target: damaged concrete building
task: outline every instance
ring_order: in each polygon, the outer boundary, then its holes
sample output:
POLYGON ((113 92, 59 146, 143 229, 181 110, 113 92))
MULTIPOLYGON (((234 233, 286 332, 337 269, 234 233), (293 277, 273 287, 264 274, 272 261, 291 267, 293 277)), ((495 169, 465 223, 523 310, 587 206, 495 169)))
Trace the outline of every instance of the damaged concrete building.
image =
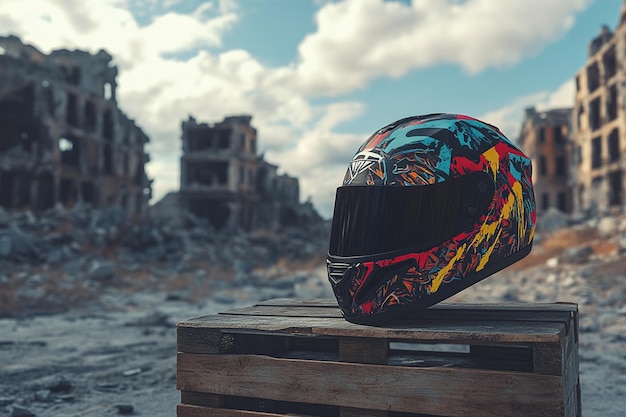
POLYGON ((533 106, 526 109, 521 132, 518 142, 524 151, 533 160, 533 180, 538 214, 554 207, 566 213, 572 213, 572 178, 576 178, 570 164, 571 147, 570 142, 571 108, 550 110, 538 112, 533 106))
POLYGON ((626 206, 626 73, 624 69, 626 65, 626 3, 622 5, 620 20, 614 33, 605 25, 598 36, 590 42, 588 62, 576 75, 576 92, 573 119, 573 136, 577 173, 574 203, 576 209, 601 212, 622 211, 626 206))
POLYGON ((244 230, 265 229, 274 230, 282 226, 297 225, 320 219, 310 203, 301 204, 298 179, 285 174, 278 174, 278 167, 264 160, 263 155, 257 155, 257 131, 251 124, 252 117, 248 115, 226 117, 222 122, 210 125, 206 123, 199 123, 192 117, 182 123, 182 144, 180 197, 183 208, 197 215, 208 219, 212 225, 218 229, 227 228, 239 228, 244 230))
POLYGON ((0 206, 10 210, 45 210, 59 203, 69 208, 80 201, 96 207, 119 204, 130 213, 141 214, 146 210, 151 194, 151 182, 145 172, 145 165, 149 160, 143 146, 150 140, 147 135, 119 109, 116 98, 117 68, 111 64, 112 57, 102 49, 95 55, 84 51, 58 50, 45 54, 14 36, 0 37, 0 143, 0 206))

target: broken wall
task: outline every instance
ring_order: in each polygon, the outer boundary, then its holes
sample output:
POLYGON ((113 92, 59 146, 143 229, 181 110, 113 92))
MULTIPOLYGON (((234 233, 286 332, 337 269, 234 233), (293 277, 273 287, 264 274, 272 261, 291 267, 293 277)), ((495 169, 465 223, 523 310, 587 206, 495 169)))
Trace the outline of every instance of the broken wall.
POLYGON ((29 209, 44 210, 58 203, 69 207, 80 202, 95 206, 120 205, 132 213, 143 214, 151 194, 151 183, 145 172, 145 165, 149 159, 143 148, 149 139, 138 126, 121 112, 116 101, 116 84, 117 68, 111 64, 112 57, 103 50, 94 55, 87 52, 60 50, 47 55, 11 36, 0 39, 0 123, 7 128, 0 131, 0 205, 9 210, 29 209))

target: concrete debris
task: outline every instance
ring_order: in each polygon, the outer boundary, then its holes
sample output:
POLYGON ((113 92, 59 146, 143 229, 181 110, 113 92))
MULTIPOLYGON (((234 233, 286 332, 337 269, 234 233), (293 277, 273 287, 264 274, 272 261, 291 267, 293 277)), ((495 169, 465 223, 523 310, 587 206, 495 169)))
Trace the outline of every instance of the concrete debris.
POLYGON ((120 207, 96 209, 88 205, 78 205, 70 209, 56 207, 40 213, 22 212, 4 213, 6 224, 0 227, 0 270, 3 278, 0 282, 0 293, 4 290, 6 302, 0 302, 0 316, 60 312, 78 304, 97 301, 107 294, 102 292, 103 287, 112 286, 134 288, 145 285, 154 285, 154 289, 167 287, 172 299, 191 299, 199 296, 199 286, 218 288, 220 280, 241 286, 268 287, 272 291, 293 292, 297 278, 282 282, 281 277, 295 275, 287 266, 280 271, 280 276, 263 276, 259 269, 266 269, 280 261, 303 262, 316 258, 322 263, 328 247, 329 222, 320 221, 295 227, 286 227, 274 232, 263 229, 246 232, 242 230, 217 230, 204 218, 182 211, 169 218, 149 215, 142 219, 129 218, 120 207), (138 281, 137 276, 146 277, 146 281, 138 281))
POLYGON ((557 209, 552 206, 542 213, 537 217, 537 232, 551 233, 564 228, 569 225, 569 219, 568 215, 557 209))

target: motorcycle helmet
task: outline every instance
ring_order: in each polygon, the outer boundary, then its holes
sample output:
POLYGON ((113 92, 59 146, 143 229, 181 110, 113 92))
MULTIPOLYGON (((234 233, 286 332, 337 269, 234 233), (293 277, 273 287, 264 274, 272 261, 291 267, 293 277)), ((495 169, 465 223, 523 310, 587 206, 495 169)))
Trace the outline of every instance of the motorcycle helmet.
POLYGON ((531 251, 536 221, 535 199, 531 177, 531 160, 496 127, 467 116, 452 114, 431 114, 401 119, 375 132, 358 150, 349 165, 342 184, 336 192, 327 264, 328 277, 343 315, 348 321, 361 324, 375 324, 428 307, 449 297, 523 258, 531 251))

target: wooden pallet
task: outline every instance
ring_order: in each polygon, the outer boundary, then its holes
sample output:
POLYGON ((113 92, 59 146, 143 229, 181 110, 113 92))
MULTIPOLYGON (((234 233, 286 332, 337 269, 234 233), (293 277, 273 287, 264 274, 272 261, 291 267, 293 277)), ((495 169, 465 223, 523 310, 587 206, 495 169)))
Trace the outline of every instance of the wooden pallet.
POLYGON ((177 328, 177 387, 181 392, 181 402, 176 409, 178 417, 220 416, 224 417, 279 416, 473 416, 566 416, 577 417, 581 415, 578 367, 578 310, 576 304, 497 304, 489 305, 439 304, 409 318, 394 321, 391 325, 376 327, 351 324, 342 318, 334 300, 277 299, 245 308, 179 322, 177 328))

